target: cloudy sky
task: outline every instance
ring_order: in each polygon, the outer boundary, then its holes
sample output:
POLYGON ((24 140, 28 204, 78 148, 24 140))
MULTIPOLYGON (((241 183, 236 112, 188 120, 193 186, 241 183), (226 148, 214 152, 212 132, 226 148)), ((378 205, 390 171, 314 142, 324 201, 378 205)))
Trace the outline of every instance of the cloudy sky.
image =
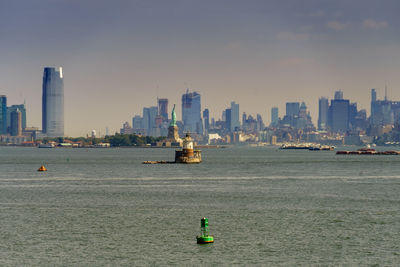
POLYGON ((370 88, 378 88, 378 97, 383 98, 385 82, 388 84, 388 97, 400 101, 400 20, 398 15, 400 1, 394 0, 373 1, 369 0, 276 0, 157 0, 0 0, 0 94, 7 95, 9 105, 21 103, 26 99, 29 126, 41 126, 41 89, 43 66, 60 66, 64 67, 65 99, 65 133, 73 136, 84 135, 94 129, 104 134, 107 125, 112 133, 119 129, 124 121, 130 121, 133 115, 142 113, 142 107, 155 105, 157 97, 168 97, 171 103, 177 103, 178 119, 180 119, 180 97, 187 87, 202 94, 202 108, 209 108, 212 117, 220 118, 222 110, 233 100, 240 104, 240 112, 262 115, 265 122, 270 122, 270 107, 279 106, 280 116, 284 115, 285 101, 305 101, 316 123, 319 96, 332 98, 335 90, 342 89, 345 97, 369 111, 370 88))

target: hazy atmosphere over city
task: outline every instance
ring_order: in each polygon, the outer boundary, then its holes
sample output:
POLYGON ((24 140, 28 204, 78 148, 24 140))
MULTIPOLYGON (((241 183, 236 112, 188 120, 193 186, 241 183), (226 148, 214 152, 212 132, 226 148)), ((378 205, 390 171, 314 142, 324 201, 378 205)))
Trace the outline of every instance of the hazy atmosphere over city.
POLYGON ((386 82, 389 98, 400 100, 400 36, 399 1, 372 1, 368 0, 336 1, 309 0, 303 1, 225 0, 202 1, 180 0, 161 1, 49 0, 0 0, 0 93, 8 96, 8 104, 19 104, 26 100, 28 126, 41 126, 43 68, 47 66, 62 66, 64 75, 65 115, 65 136, 87 135, 93 128, 103 133, 108 126, 111 133, 118 131, 124 121, 130 121, 135 114, 141 114, 143 107, 157 105, 157 97, 169 99, 170 110, 175 102, 179 120, 181 97, 187 88, 202 95, 201 107, 210 109, 210 117, 220 118, 222 112, 233 100, 240 104, 240 112, 262 115, 265 122, 269 123, 271 106, 277 106, 282 116, 286 101, 304 101, 310 110, 314 124, 318 118, 318 98, 322 96, 333 98, 334 91, 341 89, 347 99, 357 102, 360 109, 365 107, 369 115, 370 89, 377 88, 378 97, 383 98, 386 82))

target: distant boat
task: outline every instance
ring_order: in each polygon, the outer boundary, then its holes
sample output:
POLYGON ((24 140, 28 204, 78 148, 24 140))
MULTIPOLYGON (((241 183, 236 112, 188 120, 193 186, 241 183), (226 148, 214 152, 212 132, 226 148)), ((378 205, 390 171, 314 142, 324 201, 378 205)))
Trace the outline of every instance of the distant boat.
POLYGON ((314 145, 311 143, 284 143, 286 144, 281 144, 283 145, 279 148, 282 149, 307 149, 307 150, 314 145))
POLYGON ((322 145, 318 145, 316 146, 310 147, 309 150, 312 151, 330 151, 335 149, 335 147, 334 146, 322 145))
POLYGON ((37 147, 42 148, 53 148, 56 146, 52 143, 45 143, 47 144, 42 143, 37 147))

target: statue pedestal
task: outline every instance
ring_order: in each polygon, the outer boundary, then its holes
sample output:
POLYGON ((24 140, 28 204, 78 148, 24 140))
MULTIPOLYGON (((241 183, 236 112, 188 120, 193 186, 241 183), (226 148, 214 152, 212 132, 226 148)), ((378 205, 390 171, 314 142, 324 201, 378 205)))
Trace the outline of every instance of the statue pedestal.
POLYGON ((175 124, 174 126, 169 126, 168 128, 168 132, 167 141, 168 141, 175 144, 179 143, 180 146, 182 142, 182 139, 179 138, 178 128, 175 124))

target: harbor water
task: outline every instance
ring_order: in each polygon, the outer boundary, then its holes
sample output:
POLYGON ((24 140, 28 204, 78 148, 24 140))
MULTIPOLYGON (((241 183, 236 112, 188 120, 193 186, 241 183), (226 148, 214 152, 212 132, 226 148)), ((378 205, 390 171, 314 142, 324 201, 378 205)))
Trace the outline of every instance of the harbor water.
POLYGON ((342 266, 400 266, 400 156, 335 155, 335 151, 281 150, 269 147, 249 148, 202 149, 203 163, 194 165, 174 164, 143 165, 144 160, 174 160, 174 149, 113 148, 109 149, 52 149, 0 147, 0 266, 36 266, 185 265, 233 265, 296 266, 342 266), (214 243, 205 245, 195 244, 200 230, 200 220, 203 216, 208 218, 210 234, 214 235, 214 243), (45 165, 48 172, 36 172, 41 165, 45 165))

